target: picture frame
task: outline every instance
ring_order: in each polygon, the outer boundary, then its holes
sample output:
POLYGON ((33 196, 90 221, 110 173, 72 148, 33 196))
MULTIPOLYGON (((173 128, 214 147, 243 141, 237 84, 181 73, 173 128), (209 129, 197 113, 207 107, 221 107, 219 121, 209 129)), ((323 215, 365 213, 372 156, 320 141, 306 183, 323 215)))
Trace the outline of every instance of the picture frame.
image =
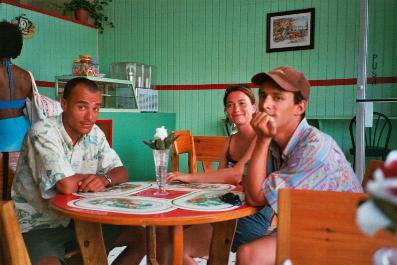
POLYGON ((314 42, 315 8, 306 8, 308 9, 303 9, 280 12, 272 13, 267 13, 267 23, 266 46, 266 53, 274 52, 298 50, 310 49, 314 49, 314 42))

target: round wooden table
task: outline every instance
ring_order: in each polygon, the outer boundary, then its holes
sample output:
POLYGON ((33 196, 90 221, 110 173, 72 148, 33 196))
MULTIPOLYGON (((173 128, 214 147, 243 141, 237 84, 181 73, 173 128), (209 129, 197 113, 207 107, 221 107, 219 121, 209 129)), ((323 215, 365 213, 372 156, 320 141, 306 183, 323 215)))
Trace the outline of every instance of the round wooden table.
MULTIPOLYGON (((183 225, 205 224, 209 223, 213 224, 213 233, 208 264, 219 265, 228 264, 228 259, 236 225, 237 219, 243 217, 251 215, 257 212, 258 208, 245 205, 240 206, 234 209, 225 211, 201 211, 178 208, 168 212, 147 214, 140 214, 120 213, 77 208, 69 206, 68 203, 79 198, 78 196, 58 194, 51 201, 51 205, 57 212, 74 219, 77 238, 83 257, 84 264, 107 264, 107 258, 102 236, 101 224, 125 225, 130 226, 141 226, 146 227, 147 239, 147 256, 148 264, 158 264, 156 260, 156 239, 155 226, 169 226, 173 228, 173 264, 178 265, 182 265, 183 243, 183 225)), ((149 197, 158 199, 171 200, 187 194, 187 191, 167 190, 169 195, 162 197, 157 197, 153 194, 156 189, 151 188, 129 196, 149 197)))

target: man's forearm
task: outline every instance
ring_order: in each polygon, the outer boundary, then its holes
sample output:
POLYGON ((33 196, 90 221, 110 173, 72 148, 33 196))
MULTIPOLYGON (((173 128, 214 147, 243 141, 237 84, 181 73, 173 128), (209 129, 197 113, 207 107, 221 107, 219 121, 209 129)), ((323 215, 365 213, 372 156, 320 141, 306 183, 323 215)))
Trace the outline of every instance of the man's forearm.
POLYGON ((65 178, 61 180, 56 183, 56 187, 59 192, 66 194, 70 194, 77 191, 79 187, 79 182, 88 176, 87 174, 76 174, 65 178))
POLYGON ((122 166, 121 167, 117 167, 112 169, 105 173, 110 176, 112 180, 112 185, 114 185, 128 181, 128 173, 126 169, 122 166))
POLYGON ((266 200, 263 194, 262 186, 267 174, 267 170, 266 168, 268 152, 271 140, 271 138, 261 138, 263 139, 258 139, 254 150, 252 154, 248 169, 248 175, 244 179, 244 187, 246 196, 246 200, 248 204, 256 206, 260 206, 266 204, 266 200))

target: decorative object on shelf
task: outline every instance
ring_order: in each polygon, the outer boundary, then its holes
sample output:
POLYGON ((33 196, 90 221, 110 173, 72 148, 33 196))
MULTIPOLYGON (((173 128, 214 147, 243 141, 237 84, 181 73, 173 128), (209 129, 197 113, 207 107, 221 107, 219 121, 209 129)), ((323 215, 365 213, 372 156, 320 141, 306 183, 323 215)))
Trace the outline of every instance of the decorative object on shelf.
POLYGON ((31 38, 34 36, 35 32, 35 27, 33 23, 30 19, 27 18, 26 14, 20 14, 22 15, 18 16, 11 20, 11 23, 15 25, 19 28, 22 33, 24 38, 31 38))
POLYGON ((314 30, 315 8, 309 8, 307 9, 295 10, 283 12, 271 13, 267 13, 267 25, 266 48, 266 52, 286 51, 308 49, 314 49, 314 30))
POLYGON ((161 196, 169 194, 166 190, 166 182, 168 166, 169 154, 169 150, 172 144, 176 139, 176 138, 172 132, 169 136, 164 126, 160 126, 162 127, 156 129, 156 132, 153 140, 149 141, 142 141, 148 146, 153 149, 153 153, 155 166, 156 176, 156 180, 158 187, 158 191, 153 194, 161 196))
POLYGON ((98 63, 93 59, 91 55, 79 55, 79 58, 74 60, 73 62, 72 69, 72 75, 75 76, 94 76, 96 77, 100 76, 99 67, 98 63))
POLYGON ((109 25, 113 29, 114 25, 104 13, 104 6, 108 5, 113 0, 94 0, 90 1, 86 0, 71 0, 65 4, 64 2, 63 11, 64 16, 67 11, 71 11, 75 12, 75 18, 85 23, 88 23, 88 16, 93 19, 93 24, 96 26, 100 33, 103 33, 105 23, 109 25))
MULTIPOLYGON (((397 230, 397 150, 389 153, 384 165, 374 172, 374 180, 369 181, 366 187, 367 192, 369 195, 368 199, 359 206, 356 217, 357 223, 364 233, 372 236, 379 230, 384 228, 394 235, 397 230)), ((386 264, 391 265, 397 265, 397 248, 382 248, 375 253, 373 257, 374 265, 382 265, 386 264)))

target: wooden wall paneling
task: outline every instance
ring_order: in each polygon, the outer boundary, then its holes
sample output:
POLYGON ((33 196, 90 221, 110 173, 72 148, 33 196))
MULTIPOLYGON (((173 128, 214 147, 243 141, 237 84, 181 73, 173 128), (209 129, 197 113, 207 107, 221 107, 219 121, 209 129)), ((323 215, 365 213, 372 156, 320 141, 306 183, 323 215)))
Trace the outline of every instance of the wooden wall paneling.
MULTIPOLYGON (((125 36, 126 42, 131 43, 144 39, 128 55, 116 49, 106 49, 107 33, 99 36, 102 60, 106 64, 116 58, 120 60, 136 60, 141 59, 157 67, 156 84, 177 84, 188 85, 234 83, 248 82, 252 75, 260 71, 265 71, 280 65, 289 64, 300 69, 312 80, 355 78, 357 69, 358 30, 358 20, 359 0, 348 2, 341 0, 296 0, 290 1, 234 0, 204 1, 182 0, 165 3, 160 1, 151 0, 147 1, 118 1, 113 3, 114 12, 118 13, 128 9, 126 17, 132 29, 116 24, 117 34, 125 36), (316 11, 315 32, 315 49, 301 51, 270 53, 265 53, 266 13, 304 8, 314 7, 316 11)), ((200 90, 188 91, 169 90, 160 92, 160 111, 177 112, 177 128, 189 129, 207 134, 219 132, 221 126, 214 126, 223 114, 219 107, 220 90, 200 90)), ((327 118, 336 117, 350 118, 355 113, 355 85, 339 86, 329 86, 313 87, 311 99, 307 113, 311 117, 327 118)), ((396 4, 388 0, 371 1, 370 16, 378 16, 385 12, 385 18, 380 19, 372 17, 370 37, 370 47, 381 47, 390 59, 397 50, 393 44, 388 52, 385 43, 380 41, 386 33, 381 33, 379 38, 373 38, 376 26, 385 31, 385 25, 393 24, 386 28, 395 32, 396 16, 390 16, 396 9, 396 4)), ((393 95, 395 85, 377 85, 375 94, 393 95)), ((393 68, 394 60, 384 61, 381 74, 393 68)), ((387 42, 394 41, 394 34, 389 34, 387 42)), ((392 113, 394 108, 383 106, 387 112, 392 113)), ((336 125, 335 130, 342 129, 336 125)), ((109 31, 110 36, 116 35, 109 31)))

